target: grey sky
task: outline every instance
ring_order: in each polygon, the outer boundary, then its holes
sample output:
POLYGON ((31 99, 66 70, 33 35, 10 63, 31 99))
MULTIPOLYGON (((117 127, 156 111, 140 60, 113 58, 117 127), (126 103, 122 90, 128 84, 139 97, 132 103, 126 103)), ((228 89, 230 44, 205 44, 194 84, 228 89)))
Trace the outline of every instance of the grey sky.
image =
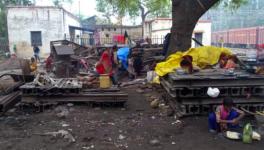
MULTIPOLYGON (((73 0, 73 3, 71 4, 64 3, 63 6, 66 9, 71 12, 75 14, 78 14, 79 12, 79 2, 80 4, 80 11, 82 15, 87 16, 92 16, 96 14, 98 14, 98 12, 96 10, 96 0, 73 0)), ((36 0, 37 5, 47 6, 51 6, 53 5, 52 0, 36 0)))
MULTIPOLYGON (((96 11, 96 0, 73 0, 73 2, 72 4, 64 3, 63 6, 65 9, 71 12, 76 15, 80 14, 79 13, 79 2, 80 4, 80 13, 85 16, 87 17, 95 15, 100 16, 102 15, 100 13, 96 11)), ((36 0, 36 5, 47 6, 52 6, 53 4, 52 0, 36 0)), ((137 18, 136 21, 132 21, 131 18, 127 17, 125 17, 123 22, 124 24, 129 25, 133 24, 133 22, 136 22, 136 24, 140 24, 140 18, 137 18)), ((116 23, 116 19, 114 18, 112 18, 112 22, 116 23)))

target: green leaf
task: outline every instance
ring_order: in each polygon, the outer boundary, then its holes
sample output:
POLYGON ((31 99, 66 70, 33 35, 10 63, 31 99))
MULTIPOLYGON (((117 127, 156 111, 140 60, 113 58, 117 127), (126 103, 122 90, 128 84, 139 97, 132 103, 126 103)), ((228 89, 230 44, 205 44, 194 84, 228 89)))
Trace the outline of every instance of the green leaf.
POLYGON ((112 14, 113 17, 114 15, 121 16, 129 16, 133 18, 140 16, 140 17, 149 15, 150 16, 155 16, 158 14, 162 14, 159 16, 170 16, 171 10, 171 0, 97 0, 97 10, 100 12, 107 14, 112 14))

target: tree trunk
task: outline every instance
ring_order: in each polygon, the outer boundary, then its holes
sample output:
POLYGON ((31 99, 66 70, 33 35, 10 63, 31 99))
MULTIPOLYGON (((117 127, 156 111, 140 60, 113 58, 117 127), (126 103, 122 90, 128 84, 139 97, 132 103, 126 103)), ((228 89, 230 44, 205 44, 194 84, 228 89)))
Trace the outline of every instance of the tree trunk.
POLYGON ((144 15, 142 15, 142 39, 144 39, 144 32, 145 18, 147 16, 144 15))
POLYGON ((141 3, 139 6, 141 12, 142 26, 141 24, 142 28, 142 39, 144 39, 144 28, 145 20, 147 16, 150 12, 150 11, 145 12, 145 9, 141 3))
POLYGON ((172 0, 172 24, 170 42, 168 51, 166 55, 167 56, 178 51, 184 51, 188 50, 191 46, 191 42, 192 34, 196 24, 201 16, 210 8, 216 3, 220 0, 172 0))

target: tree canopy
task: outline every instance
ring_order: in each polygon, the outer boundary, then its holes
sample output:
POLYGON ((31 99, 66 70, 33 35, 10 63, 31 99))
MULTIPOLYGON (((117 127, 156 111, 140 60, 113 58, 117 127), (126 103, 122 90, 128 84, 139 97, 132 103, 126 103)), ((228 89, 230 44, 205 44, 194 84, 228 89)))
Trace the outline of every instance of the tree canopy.
POLYGON ((149 14, 153 14, 158 16, 161 15, 166 16, 164 15, 170 16, 171 13, 167 13, 171 11, 171 5, 170 0, 96 0, 97 2, 97 10, 100 12, 105 13, 111 15, 119 15, 123 16, 127 15, 131 17, 140 16, 138 15, 143 15, 147 16, 149 14))
POLYGON ((171 1, 169 0, 97 0, 97 10, 100 12, 104 13, 108 20, 110 16, 116 16, 119 18, 121 18, 126 15, 131 17, 132 18, 139 16, 141 17, 142 23, 142 37, 144 37, 144 30, 143 26, 146 18, 148 15, 158 17, 160 16, 165 17, 169 17, 171 13, 171 1))
MULTIPOLYGON (((142 20, 142 24, 144 24, 146 17, 171 17, 172 15, 172 3, 180 3, 180 1, 178 0, 96 0, 97 2, 97 9, 100 13, 101 11, 107 19, 110 20, 110 16, 118 16, 119 18, 125 16, 129 16, 133 18, 136 17, 140 16, 142 20)), ((197 3, 200 5, 196 5, 199 7, 205 10, 204 12, 205 12, 210 8, 213 6, 216 7, 219 5, 223 6, 230 9, 230 10, 234 10, 238 8, 242 5, 244 4, 249 0, 209 0, 211 1, 205 0, 194 0, 192 1, 188 1, 188 3, 197 3), (208 4, 212 4, 208 9, 208 4)), ((178 6, 181 7, 189 7, 187 6, 178 6)), ((188 5, 191 6, 192 4, 188 5)), ((144 32, 143 29, 142 32, 144 32)), ((184 8, 187 9, 189 8, 184 8)))
MULTIPOLYGON (((170 17, 171 15, 171 9, 172 9, 171 5, 171 1, 175 1, 173 0, 96 0, 97 2, 97 10, 100 12, 104 13, 105 16, 112 16, 117 15, 124 16, 129 15, 127 16, 133 17, 142 15, 142 11, 144 11, 145 16, 150 15, 148 16, 155 17, 170 17)), ((211 1, 215 1, 215 8, 219 5, 230 9, 231 10, 235 10, 249 1, 247 0, 213 0, 211 1)), ((204 0, 194 0, 196 1, 202 5, 207 2, 204 0)))
POLYGON ((222 3, 224 7, 228 7, 229 9, 234 10, 240 7, 248 2, 248 0, 217 0, 219 1, 218 4, 221 4, 222 3))
POLYGON ((242 5, 246 3, 248 0, 183 0, 172 0, 172 23, 170 41, 169 48, 166 55, 167 56, 178 51, 184 51, 188 50, 191 46, 191 40, 193 35, 193 31, 198 21, 209 9, 213 7, 217 7, 217 5, 221 5, 221 4, 228 8, 232 10, 234 10, 238 8, 242 5))
POLYGON ((74 1, 72 0, 53 0, 54 7, 55 6, 60 7, 63 5, 61 4, 65 2, 66 3, 71 3, 74 1))

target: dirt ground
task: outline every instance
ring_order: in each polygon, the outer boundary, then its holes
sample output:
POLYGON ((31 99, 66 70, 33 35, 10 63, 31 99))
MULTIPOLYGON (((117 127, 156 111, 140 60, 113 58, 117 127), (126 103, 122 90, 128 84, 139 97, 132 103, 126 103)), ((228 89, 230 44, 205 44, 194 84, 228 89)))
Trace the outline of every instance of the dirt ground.
POLYGON ((73 106, 69 104, 59 105, 45 110, 39 113, 35 112, 27 113, 17 108, 10 111, 0 118, 0 150, 83 150, 87 149, 102 150, 122 150, 126 149, 131 150, 209 150, 226 150, 230 149, 235 150, 262 150, 264 146, 264 141, 256 142, 252 144, 244 144, 240 141, 231 141, 219 135, 208 133, 207 124, 207 119, 205 116, 197 117, 190 117, 181 119, 181 123, 175 122, 178 120, 173 117, 169 117, 161 113, 160 109, 154 109, 150 108, 149 103, 142 94, 140 94, 133 89, 126 89, 130 96, 125 107, 112 107, 106 106, 96 107, 86 104, 74 104, 73 106), (63 136, 61 135, 53 136, 46 132, 56 132, 60 130, 70 133, 63 136), (57 113, 66 109, 68 113, 61 116, 57 113), (73 136, 74 141, 70 141, 69 134, 73 136))

